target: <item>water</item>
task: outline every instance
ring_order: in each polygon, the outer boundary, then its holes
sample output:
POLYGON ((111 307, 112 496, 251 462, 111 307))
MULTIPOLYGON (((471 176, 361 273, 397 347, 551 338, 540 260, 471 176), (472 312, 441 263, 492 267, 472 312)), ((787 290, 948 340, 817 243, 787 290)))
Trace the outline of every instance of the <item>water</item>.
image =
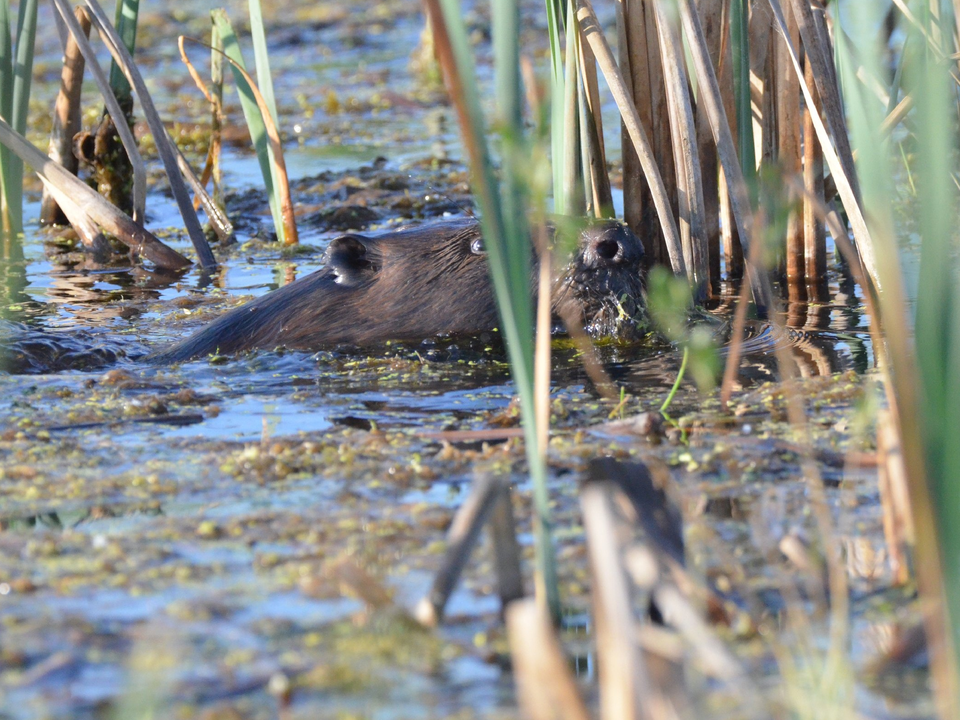
MULTIPOLYGON (((512 387, 502 354, 479 355, 463 347, 457 359, 430 361, 423 346, 399 346, 372 357, 350 352, 258 353, 214 363, 200 359, 174 368, 145 365, 139 357, 191 332, 227 308, 315 270, 335 229, 304 224, 305 253, 286 256, 268 240, 271 225, 261 196, 238 197, 259 184, 256 160, 239 144, 226 145, 223 172, 238 223, 239 244, 223 252, 223 268, 209 278, 195 268, 174 277, 125 263, 90 269, 73 254, 55 251, 35 223, 27 227, 23 262, 8 266, 6 319, 83 344, 102 342, 119 351, 119 359, 91 367, 0 377, 0 717, 101 718, 106 703, 126 702, 190 713, 229 705, 249 717, 274 717, 278 703, 266 686, 277 675, 296 679, 293 711, 304 718, 341 712, 386 719, 454 714, 511 716, 516 712, 510 673, 497 661, 503 646, 487 546, 472 560, 448 610, 454 620, 435 635, 413 630, 400 616, 369 609, 337 579, 336 564, 349 561, 363 567, 409 609, 429 588, 446 528, 477 472, 512 472, 526 509, 523 451, 510 443, 466 443, 451 447, 422 433, 509 425, 512 387)), ((300 219, 361 197, 377 214, 373 228, 457 214, 468 203, 455 123, 438 89, 424 86, 408 69, 423 24, 416 4, 361 2, 348 13, 328 6, 296 10, 312 20, 274 10, 271 50, 300 219), (392 190, 381 192, 377 179, 390 177, 392 190)), ((740 381, 748 391, 777 376, 773 348, 787 347, 805 377, 869 371, 875 364, 859 291, 833 272, 827 304, 789 308, 789 331, 751 322, 740 381)), ((559 423, 551 468, 563 561, 565 589, 584 583, 577 481, 583 457, 609 450, 610 438, 574 441, 575 430, 605 420, 613 405, 599 403, 574 352, 560 349, 554 358, 554 411, 559 423)), ((205 110, 161 32, 204 28, 198 7, 179 18, 156 16, 145 27, 144 69, 164 114, 182 123, 206 122, 205 110)), ((627 413, 658 406, 676 377, 680 355, 662 342, 601 350, 610 375, 632 395, 627 413)), ((158 183, 147 200, 149 225, 154 230, 181 227, 173 202, 158 183)), ((750 554, 750 530, 726 517, 716 527, 750 554)), ((767 486, 738 482, 734 493, 752 513, 767 486)), ((702 401, 688 384, 677 399, 677 413, 696 413, 702 401)), ((727 320, 738 288, 729 286, 715 304, 718 325, 727 320)), ((47 73, 35 96, 49 108, 57 74, 47 73)), ((565 590, 577 618, 588 609, 585 591, 565 590)), ((857 515, 877 535, 876 498, 857 515)), ((531 536, 527 511, 521 517, 520 539, 529 560, 531 536)), ((852 402, 848 396, 822 413, 838 422, 852 402)), ((802 498, 802 484, 785 470, 777 482, 802 498)), ((593 681, 593 657, 584 651, 576 665, 593 681)), ((668 444, 656 451, 676 468, 678 451, 668 444)), ((30 194, 24 216, 36 218, 39 198, 30 194)), ((57 50, 45 36, 44 59, 55 64, 57 50)), ((690 483, 719 484, 731 470, 690 483)), ((184 237, 168 239, 180 252, 191 253, 184 237)), ((761 421, 752 418, 749 434, 760 435, 761 421)))

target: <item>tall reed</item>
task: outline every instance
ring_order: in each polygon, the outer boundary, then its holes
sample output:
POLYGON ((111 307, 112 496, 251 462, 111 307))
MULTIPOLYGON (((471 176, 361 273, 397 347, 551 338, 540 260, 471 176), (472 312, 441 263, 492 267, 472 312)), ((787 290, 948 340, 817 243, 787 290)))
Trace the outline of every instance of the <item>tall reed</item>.
POLYGON ((524 132, 521 111, 522 89, 519 72, 519 8, 513 0, 496 0, 493 5, 495 74, 498 105, 495 124, 500 142, 501 182, 497 179, 485 131, 486 125, 480 106, 475 67, 458 0, 427 0, 426 4, 445 81, 455 107, 470 165, 473 189, 482 213, 481 227, 501 319, 501 331, 506 342, 513 380, 520 398, 527 459, 534 487, 537 596, 558 619, 559 607, 550 517, 544 442, 545 428, 539 428, 535 411, 534 372, 534 315, 531 294, 531 260, 533 253, 527 216, 530 185, 524 171, 528 168, 531 149, 524 132))
MULTIPOLYGON (((953 38, 953 33, 942 33, 934 16, 924 11, 919 22, 901 22, 909 39, 903 56, 902 92, 914 100, 911 143, 916 153, 910 169, 916 176, 919 202, 907 209, 921 233, 921 271, 916 307, 915 336, 911 337, 892 207, 899 198, 891 181, 895 155, 883 129, 885 108, 856 77, 860 65, 875 76, 884 78, 886 47, 879 42, 882 19, 873 3, 852 4, 843 24, 855 49, 844 38, 838 50, 866 214, 876 246, 880 314, 889 355, 893 385, 916 529, 915 565, 920 592, 926 600, 926 623, 940 717, 955 718, 960 712, 960 682, 957 659, 960 654, 960 489, 960 451, 954 435, 960 416, 960 300, 957 293, 956 210, 957 136, 956 132, 957 86, 950 74, 949 58, 956 48, 946 51, 931 38, 953 38)), ((891 101, 902 91, 898 84, 891 87, 891 101)))

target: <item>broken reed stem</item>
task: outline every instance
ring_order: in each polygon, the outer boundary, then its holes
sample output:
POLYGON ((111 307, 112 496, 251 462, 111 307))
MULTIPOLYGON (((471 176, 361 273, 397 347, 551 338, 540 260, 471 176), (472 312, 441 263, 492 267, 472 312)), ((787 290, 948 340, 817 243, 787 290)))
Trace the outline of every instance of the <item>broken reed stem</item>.
POLYGON ((675 628, 695 651, 701 665, 708 674, 724 681, 734 688, 753 714, 759 717, 764 704, 759 690, 735 655, 730 652, 697 610, 675 585, 661 581, 653 588, 653 598, 664 617, 669 619, 669 624, 675 628))
MULTIPOLYGON (((81 130, 81 92, 85 63, 84 58, 74 37, 68 34, 68 38, 64 52, 60 88, 55 104, 53 123, 48 149, 48 156, 76 176, 78 169, 78 160, 73 151, 73 138, 81 130)), ((67 218, 45 183, 39 218, 41 225, 62 225, 67 218)), ((89 16, 84 8, 77 6, 74 10, 75 17, 84 36, 88 38, 91 24, 89 16)), ((78 230, 82 240, 87 245, 86 231, 82 232, 78 230)))
POLYGON ((546 613, 532 598, 511 603, 506 611, 506 623, 518 698, 525 715, 533 720, 590 720, 591 716, 587 709, 570 669, 570 664, 560 644, 555 631, 546 613))
POLYGON ((81 211, 104 230, 114 235, 135 252, 163 268, 170 270, 179 270, 191 265, 190 261, 158 240, 155 236, 108 202, 95 191, 45 155, 11 128, 4 120, 0 117, 0 142, 9 148, 39 175, 57 186, 62 193, 70 196, 81 211))
MULTIPOLYGON (((119 138, 133 169, 132 209, 132 218, 135 223, 143 226, 144 220, 146 189, 146 169, 125 114, 111 88, 105 73, 97 60, 95 52, 72 9, 66 0, 53 0, 54 5, 62 18, 85 60, 85 64, 95 81, 114 124, 119 138)), ((95 13, 91 13, 91 22, 95 21, 101 37, 109 48, 105 32, 100 30, 102 25, 95 13)))
POLYGON ((90 219, 71 198, 45 179, 41 178, 44 189, 44 193, 58 214, 62 214, 64 218, 72 227, 80 239, 85 251, 89 253, 94 262, 101 263, 106 263, 112 253, 110 245, 94 223, 90 219))
POLYGON ((635 625, 630 606, 626 574, 620 560, 621 554, 615 530, 612 497, 613 485, 603 482, 591 482, 582 489, 580 498, 593 586, 592 595, 597 643, 600 697, 600 716, 602 720, 655 720, 653 699, 655 691, 642 656, 633 641, 633 633, 626 630, 635 625))
POLYGON ((195 206, 202 206, 208 217, 210 224, 222 245, 226 245, 235 241, 234 229, 232 224, 225 212, 217 202, 207 193, 203 183, 197 176, 179 148, 168 133, 169 141, 176 154, 178 168, 187 184, 194 191, 195 206))
POLYGON ((520 553, 512 501, 512 493, 508 484, 501 483, 498 497, 493 508, 487 525, 494 556, 497 579, 497 586, 502 610, 506 610, 511 602, 521 599, 525 595, 520 553))
POLYGON ((669 119, 677 179, 680 230, 688 281, 694 289, 695 302, 703 301, 707 277, 707 253, 705 247, 704 201, 699 156, 695 148, 696 130, 684 60, 674 22, 667 14, 662 4, 657 2, 656 7, 656 22, 661 49, 669 119))
POLYGON ((470 494, 457 511, 447 534, 447 549, 429 592, 418 604, 414 612, 415 617, 423 626, 436 627, 442 621, 444 609, 458 581, 472 550, 478 539, 481 528, 492 510, 500 491, 500 480, 494 475, 480 475, 472 484, 470 494))

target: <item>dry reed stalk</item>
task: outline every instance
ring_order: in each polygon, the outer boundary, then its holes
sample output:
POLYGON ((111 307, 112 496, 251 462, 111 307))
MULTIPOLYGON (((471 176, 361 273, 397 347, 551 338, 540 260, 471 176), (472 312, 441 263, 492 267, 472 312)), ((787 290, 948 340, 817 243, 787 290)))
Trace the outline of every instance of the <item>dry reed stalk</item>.
POLYGON ((506 609, 509 604, 524 597, 524 585, 521 564, 520 551, 512 502, 512 495, 509 485, 501 484, 501 490, 492 510, 488 524, 489 537, 493 548, 498 591, 502 609, 506 609))
POLYGON ((912 95, 905 95, 884 120, 880 127, 880 131, 881 139, 885 139, 892 131, 896 127, 903 121, 913 107, 914 101, 912 95))
MULTIPOLYGON (((802 173, 802 155, 801 142, 802 120, 800 102, 799 82, 793 70, 784 44, 778 42, 775 49, 776 79, 774 85, 776 100, 777 157, 781 171, 790 176, 802 173)), ((792 303, 805 299, 805 281, 804 274, 805 262, 802 217, 792 205, 788 213, 785 242, 785 266, 788 296, 792 303)), ((799 46, 799 32, 792 12, 787 7, 785 14, 791 39, 795 46, 799 46)))
POLYGON ((447 534, 446 542, 448 547, 428 594, 420 600, 414 612, 416 620, 427 627, 437 627, 442 620, 444 609, 457 583, 470 554, 478 539, 480 531, 497 501, 500 490, 500 480, 493 475, 482 475, 473 481, 470 494, 457 511, 447 534))
MULTIPOLYGON (((73 138, 81 129, 82 110, 80 103, 85 61, 76 40, 69 33, 64 52, 60 89, 55 104, 53 123, 48 149, 48 156, 76 176, 78 169, 78 160, 73 151, 73 138)), ((40 224, 45 225, 61 225, 67 219, 47 185, 44 185, 40 214, 40 224)), ((79 26, 85 37, 89 38, 90 26, 90 19, 85 9, 76 6, 74 13, 79 26)), ((86 246, 86 231, 77 230, 86 246)))
MULTIPOLYGON (((617 0, 618 43, 620 64, 628 91, 650 144, 657 167, 661 169, 664 186, 672 204, 676 196, 675 177, 664 84, 653 0, 617 0)), ((651 189, 632 141, 625 119, 621 130, 624 168, 624 218, 626 223, 641 239, 650 262, 654 264, 668 264, 669 258, 664 236, 658 224, 651 189)))
POLYGON ((584 169, 588 171, 591 192, 588 199, 588 209, 596 218, 612 217, 613 209, 612 192, 608 172, 603 136, 601 110, 595 57, 588 44, 581 43, 577 44, 580 50, 579 57, 580 62, 579 69, 580 81, 583 92, 581 99, 581 145, 585 155, 584 169))
POLYGON ((208 217, 209 223, 223 246, 235 241, 233 225, 220 205, 207 193, 203 183, 195 174, 182 152, 168 133, 168 139, 176 154, 177 165, 186 183, 194 192, 194 207, 202 206, 208 217))
POLYGON ((597 643, 600 697, 600 716, 602 720, 659 720, 664 717, 664 708, 660 702, 641 654, 633 641, 633 634, 625 631, 635 625, 630 606, 627 578, 620 559, 621 553, 614 526, 613 485, 605 482, 591 482, 581 490, 581 501, 593 586, 592 594, 597 643))
POLYGON ((664 236, 673 273, 681 275, 686 274, 679 234, 674 218, 671 199, 667 192, 645 131, 642 126, 638 112, 593 10, 590 0, 578 0, 577 17, 582 35, 592 48, 628 131, 650 188, 662 232, 664 236))
POLYGON ((697 610, 675 585, 661 581, 654 590, 654 599, 664 616, 694 650, 702 668, 710 676, 723 680, 735 688, 743 701, 755 714, 763 707, 762 695, 734 654, 730 652, 705 621, 697 610))
MULTIPOLYGON (((805 261, 804 272, 807 295, 811 300, 820 301, 827 299, 826 275, 827 265, 826 235, 824 223, 818 216, 813 202, 805 195, 803 202, 803 228, 805 261)), ((811 112, 822 113, 819 93, 814 89, 813 67, 806 54, 804 70, 807 82, 811 87, 814 103, 814 108, 805 107, 803 113, 803 178, 807 194, 823 204, 824 199, 823 157, 811 117, 811 112)))
MULTIPOLYGON (((211 53, 211 81, 209 87, 201 83, 201 91, 211 105, 211 118, 210 143, 202 172, 200 176, 200 182, 203 187, 212 179, 213 183, 212 197, 217 205, 222 205, 222 172, 220 161, 222 150, 222 130, 224 119, 222 98, 223 92, 223 43, 214 23, 211 35, 211 45, 214 49, 211 53)), ((199 197, 195 197, 194 208, 199 210, 200 202, 199 197)))
MULTIPOLYGON (((701 180, 703 196, 704 230, 707 246, 707 268, 711 295, 719 292, 721 279, 721 242, 719 165, 716 147, 713 141, 708 118, 702 105, 698 103, 696 109, 696 135, 701 173, 701 180)), ((726 28, 723 0, 699 0, 698 9, 710 58, 723 92, 725 79, 721 60, 726 28)), ((724 105, 729 117, 729 110, 724 98, 724 105)))
MULTIPOLYGON (((813 73, 827 126, 834 141, 839 162, 851 186, 853 197, 860 198, 860 191, 850 141, 846 131, 845 114, 839 90, 839 82, 834 61, 834 56, 823 5, 801 0, 790 0, 793 4, 794 14, 807 55, 813 67, 813 73)), ((805 92, 806 101, 810 100, 805 92)), ((772 2, 770 8, 775 9, 772 2)))
POLYGON ((878 478, 884 533, 888 551, 891 571, 897 584, 906 584, 910 577, 910 552, 915 542, 915 533, 909 497, 908 482, 897 430, 888 413, 884 412, 879 415, 877 424, 878 478))
POLYGON ((506 612, 506 622, 518 698, 525 716, 535 720, 590 720, 590 716, 570 669, 569 664, 547 615, 532 598, 511 603, 506 612))
MULTIPOLYGON (((814 75, 821 100, 826 123, 816 112, 810 114, 825 160, 835 181, 855 238, 857 250, 872 281, 879 286, 879 279, 874 246, 860 203, 859 185, 856 176, 851 149, 845 126, 845 117, 832 60, 832 54, 822 10, 814 12, 805 0, 790 0, 811 62, 814 66, 814 75)), ((769 0, 781 38, 784 43, 808 107, 816 106, 799 61, 797 50, 789 34, 780 0, 769 0)))
POLYGON ((775 79, 773 43, 771 41, 773 17, 769 7, 763 3, 754 4, 749 20, 751 108, 754 142, 754 153, 758 163, 773 161, 773 151, 776 142, 775 125, 775 93, 773 87, 775 79))
MULTIPOLYGON (((702 29, 692 0, 679 0, 678 5, 685 35, 687 39, 696 73, 701 99, 705 106, 723 170, 730 192, 730 197, 741 245, 749 256, 751 233, 753 229, 752 211, 745 182, 736 152, 721 95, 717 77, 711 65, 702 29)), ((755 302, 763 311, 770 306, 771 299, 768 285, 756 267, 748 264, 747 276, 755 302)))
POLYGON ((678 207, 679 225, 688 281, 696 289, 695 301, 702 301, 708 279, 706 237, 704 222, 704 201, 699 156, 695 146, 696 132, 692 103, 688 88, 689 84, 675 20, 669 17, 659 1, 655 4, 657 26, 660 43, 675 167, 677 171, 678 207))

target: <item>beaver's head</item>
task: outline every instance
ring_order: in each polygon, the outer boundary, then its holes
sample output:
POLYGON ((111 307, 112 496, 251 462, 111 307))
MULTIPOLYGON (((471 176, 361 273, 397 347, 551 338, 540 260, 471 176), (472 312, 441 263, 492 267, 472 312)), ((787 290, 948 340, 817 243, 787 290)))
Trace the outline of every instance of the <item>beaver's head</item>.
POLYGON ((554 312, 564 320, 572 319, 580 321, 587 332, 594 336, 626 336, 632 333, 637 318, 643 308, 644 290, 642 264, 644 253, 642 243, 628 227, 614 221, 605 221, 591 224, 581 231, 577 250, 554 284, 554 312))

